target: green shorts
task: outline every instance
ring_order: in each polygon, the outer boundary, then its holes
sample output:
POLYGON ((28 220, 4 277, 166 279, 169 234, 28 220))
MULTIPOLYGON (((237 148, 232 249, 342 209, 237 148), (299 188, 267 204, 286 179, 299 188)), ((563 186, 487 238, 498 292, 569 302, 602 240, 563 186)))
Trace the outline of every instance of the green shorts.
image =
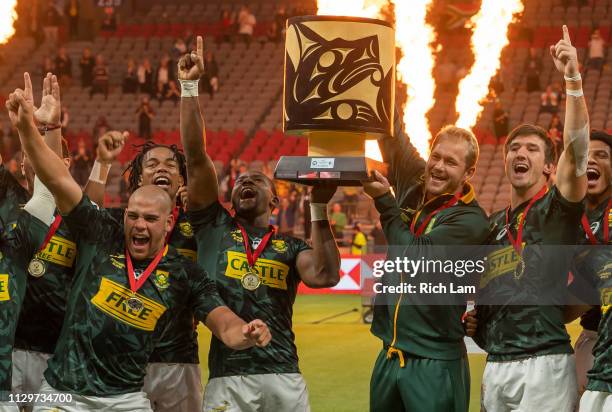
POLYGON ((467 357, 455 360, 440 360, 417 357, 403 353, 405 364, 402 368, 397 354, 388 359, 387 350, 383 348, 376 361, 370 382, 370 412, 377 412, 467 412, 469 407, 470 383, 469 365, 467 357))

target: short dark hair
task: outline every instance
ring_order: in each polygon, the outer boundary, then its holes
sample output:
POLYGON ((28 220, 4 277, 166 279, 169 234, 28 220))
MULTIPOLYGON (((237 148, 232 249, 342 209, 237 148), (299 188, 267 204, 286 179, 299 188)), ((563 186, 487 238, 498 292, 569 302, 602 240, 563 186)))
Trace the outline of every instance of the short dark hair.
POLYGON ((466 170, 475 166, 479 156, 479 145, 477 140, 473 133, 466 129, 451 125, 446 125, 436 135, 433 140, 431 146, 432 151, 440 140, 443 138, 449 137, 462 140, 468 143, 468 150, 465 154, 466 170))
POLYGON ((590 139, 592 140, 596 140, 601 141, 607 144, 610 148, 612 151, 612 135, 609 134, 604 131, 600 130, 598 130, 592 129, 590 135, 590 139))
POLYGON ((178 164, 180 173, 183 178, 185 186, 187 183, 187 173, 186 160, 184 155, 180 150, 177 145, 168 145, 158 144, 148 140, 145 144, 133 147, 140 148, 140 150, 126 168, 123 174, 129 172, 128 181, 129 185, 128 189, 129 193, 133 193, 139 186, 143 168, 142 163, 146 154, 151 150, 160 147, 165 148, 173 152, 175 158, 178 164))
POLYGON ((528 124, 523 124, 514 128, 509 134, 504 145, 504 157, 507 155, 510 144, 515 138, 534 135, 541 139, 545 145, 545 161, 547 164, 556 162, 557 155, 553 141, 548 135, 545 129, 536 125, 528 124))

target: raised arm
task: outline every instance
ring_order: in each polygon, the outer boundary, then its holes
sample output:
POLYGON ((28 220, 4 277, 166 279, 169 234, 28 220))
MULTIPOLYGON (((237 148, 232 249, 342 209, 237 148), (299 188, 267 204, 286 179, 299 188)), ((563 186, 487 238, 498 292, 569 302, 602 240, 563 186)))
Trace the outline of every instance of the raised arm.
POLYGON ((563 38, 554 46, 550 46, 550 52, 557 70, 564 74, 566 85, 566 108, 564 124, 564 149, 558 162, 556 184, 562 196, 568 200, 576 202, 580 201, 586 196, 587 184, 586 170, 588 161, 589 125, 589 119, 586 104, 582 90, 582 83, 579 71, 576 48, 572 46, 567 26, 563 25, 563 38))
MULTIPOLYGON (((63 161, 46 145, 34 122, 34 107, 31 101, 26 99, 26 93, 20 89, 16 89, 9 97, 6 104, 11 122, 18 130, 22 145, 33 166, 35 173, 43 183, 54 195, 58 207, 63 214, 68 213, 78 204, 82 197, 81 189, 71 176, 63 161)), ((25 72, 24 80, 30 76, 25 72)))
POLYGON ((396 111, 394 118, 394 136, 389 136, 378 140, 378 144, 380 148, 383 159, 389 166, 389 179, 399 203, 400 207, 406 207, 407 200, 406 196, 409 189, 414 183, 425 171, 425 162, 411 143, 409 138, 403 130, 403 124, 400 118, 399 112, 396 111))
POLYGON ((84 189, 85 194, 94 202, 99 205, 103 206, 106 183, 112 164, 123 149, 129 135, 127 132, 110 131, 99 137, 98 144, 96 151, 96 159, 93 166, 87 183, 84 189))
POLYGON ((196 52, 191 52, 180 59, 178 66, 178 75, 181 86, 180 123, 181 139, 184 149, 187 163, 188 185, 188 205, 191 210, 196 210, 204 208, 218 200, 219 191, 216 173, 213 162, 206 151, 206 136, 203 117, 200 109, 198 97, 198 81, 204 74, 203 47, 203 38, 198 35, 196 52))
POLYGON ((312 241, 312 250, 304 250, 299 253, 297 257, 297 269, 301 279, 308 287, 315 288, 333 287, 339 282, 340 256, 338 248, 327 216, 327 204, 334 194, 336 190, 336 186, 321 185, 314 185, 311 195, 311 219, 312 241))

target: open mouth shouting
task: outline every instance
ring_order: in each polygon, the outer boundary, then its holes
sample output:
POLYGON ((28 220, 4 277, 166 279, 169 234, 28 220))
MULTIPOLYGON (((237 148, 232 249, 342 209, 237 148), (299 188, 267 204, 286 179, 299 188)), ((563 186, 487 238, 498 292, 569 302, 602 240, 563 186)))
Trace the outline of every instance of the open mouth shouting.
POLYGON ((589 186, 595 185, 598 181, 601 176, 600 170, 591 166, 587 168, 587 177, 589 186))
POLYGON ((518 177, 522 177, 526 175, 529 170, 529 166, 527 162, 518 161, 513 164, 513 174, 518 177))
POLYGON ((240 193, 240 200, 249 200, 253 199, 254 200, 257 196, 257 192, 253 187, 249 186, 242 188, 242 189, 240 193))
POLYGON ((162 189, 166 190, 170 187, 171 183, 169 177, 165 175, 160 175, 153 180, 153 183, 157 186, 161 187, 162 189))
POLYGON ((147 234, 143 233, 140 233, 131 235, 131 241, 133 250, 138 253, 142 253, 147 251, 150 243, 150 238, 147 234))

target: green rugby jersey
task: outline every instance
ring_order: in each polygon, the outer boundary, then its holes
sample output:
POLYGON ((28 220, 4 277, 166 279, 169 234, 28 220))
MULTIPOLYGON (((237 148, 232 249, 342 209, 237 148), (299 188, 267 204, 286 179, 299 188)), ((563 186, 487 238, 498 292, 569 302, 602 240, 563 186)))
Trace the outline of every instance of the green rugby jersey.
MULTIPOLYGON (((170 326, 169 329, 151 355, 149 362, 172 363, 199 363, 197 332, 194 320, 194 315, 187 306, 185 310, 178 315, 175 320, 170 326)), ((187 219, 187 215, 180 209, 175 226, 170 236, 169 245, 176 249, 180 254, 193 261, 196 261, 197 248, 193 232, 191 225, 187 219)), ((119 222, 123 223, 124 208, 112 208, 106 210, 119 222)))
MULTIPOLYGON (((603 224, 607 224, 609 228, 609 233, 612 234, 612 211, 607 210, 607 200, 592 210, 587 210, 586 214, 593 234, 599 243, 595 248, 576 264, 574 269, 575 283, 579 285, 581 281, 586 281, 589 286, 598 292, 601 305, 601 320, 599 324, 597 341, 593 349, 594 361, 593 367, 587 374, 588 380, 587 389, 594 391, 612 392, 612 249, 609 245, 612 244, 612 239, 608 239, 608 246, 604 244, 603 224)), ((581 244, 590 244, 584 230, 580 224, 579 238, 581 244)), ((570 289, 575 290, 574 283, 570 289)))
POLYGON ((19 212, 25 203, 29 200, 30 196, 26 189, 21 186, 12 174, 8 171, 4 165, 0 164, 0 228, 7 231, 16 222, 19 215, 19 212))
MULTIPOLYGON (((422 235, 416 238, 410 231, 410 225, 415 217, 417 227, 425 220, 426 216, 450 199, 453 195, 442 195, 424 204, 424 174, 426 164, 408 138, 396 113, 394 137, 387 137, 378 141, 385 162, 389 164, 389 180, 394 189, 397 202, 390 193, 375 200, 375 204, 381 215, 381 220, 388 245, 392 247, 386 258, 390 260, 403 256, 394 256, 400 248, 426 246, 479 245, 486 239, 488 224, 485 212, 479 207, 472 187, 467 183, 463 190, 463 195, 457 204, 440 212, 433 217, 422 235)), ((439 305, 421 304, 414 301, 409 305, 402 301, 408 296, 377 297, 385 302, 375 304, 371 332, 382 340, 385 346, 390 346, 411 354, 427 358, 451 360, 461 358, 465 352, 464 338, 465 334, 461 320, 466 307, 465 302, 457 302, 456 306, 443 302, 439 305)), ((387 273, 382 279, 383 285, 397 285, 403 280, 398 273, 387 273)))
MULTIPOLYGON (((256 262, 255 271, 259 274, 262 284, 254 291, 245 290, 241 283, 241 276, 248 270, 248 265, 241 233, 233 218, 220 203, 216 202, 207 208, 188 213, 193 226, 198 246, 198 263, 215 278, 220 295, 230 308, 238 315, 247 322, 257 319, 263 320, 269 327, 273 337, 269 345, 264 348, 253 348, 242 351, 236 351, 228 348, 213 335, 209 356, 210 378, 229 376, 274 373, 299 373, 298 358, 292 328, 292 316, 294 303, 300 278, 296 268, 296 260, 299 253, 310 248, 305 242, 299 239, 275 233, 256 262)), ((254 250, 269 229, 244 226, 254 250)))
POLYGON ((26 269, 35 250, 36 246, 42 243, 44 236, 40 236, 41 232, 49 228, 45 224, 23 210, 19 215, 15 227, 0 240, 0 391, 11 391, 12 354, 17 321, 26 290, 27 274, 26 269))
MULTIPOLYGON (((491 229, 488 244, 500 247, 488 255, 488 270, 481 277, 479 295, 486 295, 489 301, 494 300, 500 305, 477 305, 478 327, 475 340, 488 354, 488 361, 511 361, 540 355, 572 353, 571 343, 564 324, 563 315, 571 255, 565 257, 545 251, 530 257, 528 252, 524 255, 526 268, 519 280, 515 279, 514 272, 519 259, 507 236, 505 209, 492 215, 490 219, 491 229), (542 292, 558 291, 559 305, 524 305, 525 301, 536 302, 542 292)), ((574 245, 578 239, 576 229, 583 212, 583 204, 570 202, 563 198, 557 188, 553 186, 543 197, 534 203, 524 221, 522 243, 528 245, 574 245)), ((510 212, 509 220, 512 233, 516 237, 518 223, 529 201, 525 201, 510 212)))
MULTIPOLYGON (((137 293, 144 306, 138 310, 128 308, 126 302, 132 294, 126 269, 124 233, 122 225, 84 196, 80 203, 64 218, 79 248, 74 279, 68 300, 65 319, 54 355, 49 362, 45 377, 49 384, 57 390, 93 396, 108 396, 141 391, 147 363, 152 352, 176 318, 186 306, 192 310, 198 320, 203 321, 214 308, 224 305, 217 292, 214 282, 194 263, 180 255, 171 246, 154 271, 137 293)), ((144 270, 151 261, 134 261, 134 271, 144 270)))
MULTIPOLYGON (((45 262, 47 271, 40 277, 28 276, 27 286, 15 337, 15 348, 25 350, 35 351, 50 354, 54 353, 56 344, 63 324, 67 300, 74 273, 74 264, 77 252, 75 243, 65 222, 62 222, 54 235, 43 250, 37 252, 35 256, 45 262)), ((40 228, 35 228, 39 237, 44 240, 49 230, 48 225, 40 228)))

